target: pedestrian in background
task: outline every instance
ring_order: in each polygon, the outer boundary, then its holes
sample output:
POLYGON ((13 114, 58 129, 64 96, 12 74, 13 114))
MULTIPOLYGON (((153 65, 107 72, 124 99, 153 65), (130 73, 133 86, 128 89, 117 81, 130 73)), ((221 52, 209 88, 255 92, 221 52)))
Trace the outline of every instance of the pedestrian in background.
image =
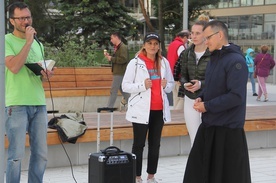
POLYGON ((266 86, 266 82, 268 77, 270 73, 270 70, 275 66, 275 62, 271 55, 268 52, 269 47, 266 45, 262 45, 261 48, 261 53, 257 54, 255 58, 255 68, 257 77, 258 85, 258 92, 257 101, 259 101, 261 100, 261 96, 264 95, 264 102, 267 102, 268 100, 268 95, 266 86))
POLYGON ((136 183, 141 183, 143 154, 146 138, 148 138, 148 142, 147 183, 157 183, 157 182, 154 176, 156 174, 159 157, 160 144, 162 131, 164 123, 171 121, 169 105, 166 93, 172 92, 174 82, 169 63, 161 54, 160 39, 159 35, 155 33, 148 33, 145 37, 143 46, 135 57, 130 62, 127 67, 122 84, 123 91, 130 93, 130 96, 128 105, 128 109, 126 113, 126 119, 132 123, 133 127, 133 136, 134 134, 132 151, 136 156, 136 183))
POLYGON ((248 77, 250 80, 252 86, 252 90, 253 96, 258 96, 256 92, 255 82, 254 73, 254 67, 255 69, 254 62, 254 50, 252 48, 248 48, 246 51, 246 55, 245 56, 248 69, 248 77))
MULTIPOLYGON (((188 48, 188 39, 190 38, 190 34, 188 30, 183 30, 177 34, 175 38, 170 44, 168 47, 167 58, 170 64, 170 67, 172 71, 173 74, 174 72, 174 68, 181 52, 188 48)), ((173 109, 177 110, 182 109, 183 109, 184 105, 183 97, 179 97, 178 93, 180 88, 179 76, 180 74, 179 72, 177 77, 174 77, 175 81, 175 85, 174 89, 172 93, 168 94, 169 100, 170 102, 170 97, 172 97, 173 103, 173 109)))
POLYGON ((108 52, 104 52, 104 55, 106 59, 110 62, 111 62, 111 68, 113 76, 112 84, 110 92, 110 95, 107 106, 107 109, 113 109, 117 98, 118 92, 119 89, 120 91, 123 96, 123 97, 122 101, 123 105, 127 105, 129 94, 122 91, 122 86, 121 88, 122 81, 126 68, 127 65, 129 61, 128 49, 126 45, 122 42, 122 38, 120 33, 118 32, 113 32, 110 37, 110 40, 114 47, 114 53, 110 55, 108 52))

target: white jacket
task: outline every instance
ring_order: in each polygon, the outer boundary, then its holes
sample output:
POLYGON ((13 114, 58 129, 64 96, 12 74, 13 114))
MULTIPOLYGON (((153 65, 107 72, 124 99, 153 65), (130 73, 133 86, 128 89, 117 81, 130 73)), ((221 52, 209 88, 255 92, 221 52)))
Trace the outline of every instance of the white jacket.
MULTIPOLYGON (((145 62, 136 56, 135 58, 130 61, 127 67, 122 83, 122 90, 125 92, 130 93, 130 96, 128 100, 128 108, 126 114, 126 119, 131 122, 139 123, 144 124, 148 124, 149 120, 151 96, 151 89, 146 89, 145 84, 145 79, 150 78, 145 62)), ((168 99, 166 93, 171 92, 174 86, 174 80, 171 71, 169 63, 167 59, 163 57, 161 63, 161 78, 165 78, 167 81, 166 87, 161 89, 162 93, 163 105, 163 118, 164 122, 171 122, 171 117, 168 99)))

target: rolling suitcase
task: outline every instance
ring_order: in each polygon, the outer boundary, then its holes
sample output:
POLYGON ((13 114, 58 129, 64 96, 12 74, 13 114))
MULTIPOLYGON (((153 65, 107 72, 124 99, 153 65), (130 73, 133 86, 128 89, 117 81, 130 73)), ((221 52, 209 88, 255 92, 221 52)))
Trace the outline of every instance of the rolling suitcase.
POLYGON ((98 108, 97 111, 98 118, 97 123, 97 152, 89 154, 88 166, 89 172, 88 179, 89 183, 135 183, 136 177, 136 157, 134 154, 126 152, 121 150, 117 147, 113 146, 113 109, 107 108, 98 108), (99 151, 100 147, 100 115, 101 111, 106 111, 111 113, 110 126, 110 146, 103 150, 99 151))

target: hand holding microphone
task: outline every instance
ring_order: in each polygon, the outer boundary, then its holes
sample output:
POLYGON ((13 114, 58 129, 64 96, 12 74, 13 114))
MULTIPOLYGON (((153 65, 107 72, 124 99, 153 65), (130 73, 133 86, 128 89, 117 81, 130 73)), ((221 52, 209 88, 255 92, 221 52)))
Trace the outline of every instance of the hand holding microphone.
POLYGON ((27 24, 25 27, 26 40, 27 39, 28 41, 28 36, 33 36, 33 37, 38 43, 39 45, 40 43, 40 42, 36 36, 37 33, 33 27, 27 24))

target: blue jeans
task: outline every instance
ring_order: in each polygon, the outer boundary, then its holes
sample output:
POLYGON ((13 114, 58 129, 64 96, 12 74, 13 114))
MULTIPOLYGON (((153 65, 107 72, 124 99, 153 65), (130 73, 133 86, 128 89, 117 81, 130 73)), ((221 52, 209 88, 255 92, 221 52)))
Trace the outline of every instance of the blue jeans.
POLYGON ((249 71, 248 76, 251 82, 252 86, 252 90, 253 94, 256 93, 255 82, 255 80, 253 76, 254 76, 254 73, 250 72, 249 71))
POLYGON ((47 115, 46 106, 11 106, 6 108, 5 115, 6 125, 5 123, 6 130, 6 134, 8 138, 9 142, 6 175, 6 183, 20 183, 21 167, 21 162, 24 157, 25 151, 26 132, 28 132, 29 136, 30 149, 31 153, 30 158, 28 176, 28 183, 43 183, 43 176, 46 168, 47 160, 47 115))

